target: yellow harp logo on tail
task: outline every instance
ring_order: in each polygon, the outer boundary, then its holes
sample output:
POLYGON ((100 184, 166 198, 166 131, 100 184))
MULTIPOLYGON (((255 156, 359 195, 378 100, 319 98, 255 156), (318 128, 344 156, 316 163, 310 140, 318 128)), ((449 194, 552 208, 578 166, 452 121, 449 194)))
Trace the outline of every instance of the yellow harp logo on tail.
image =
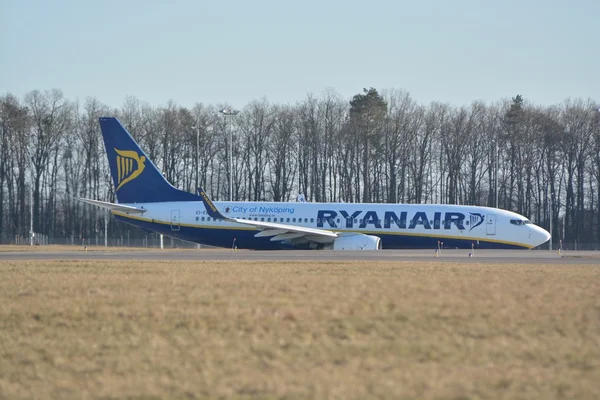
POLYGON ((122 186, 138 177, 144 171, 146 158, 145 156, 139 156, 137 152, 128 150, 120 150, 114 149, 117 154, 116 160, 117 168, 117 177, 118 185, 117 190, 119 190, 122 186))

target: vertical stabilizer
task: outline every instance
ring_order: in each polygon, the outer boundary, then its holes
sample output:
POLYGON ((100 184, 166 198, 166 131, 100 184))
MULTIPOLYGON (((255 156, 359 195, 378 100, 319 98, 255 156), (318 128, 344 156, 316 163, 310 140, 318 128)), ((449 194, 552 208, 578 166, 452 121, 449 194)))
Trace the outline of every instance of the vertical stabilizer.
POLYGON ((127 131, 116 118, 102 116, 99 120, 118 201, 124 203, 166 202, 171 201, 197 201, 201 200, 198 196, 178 189, 172 186, 164 177, 127 131))

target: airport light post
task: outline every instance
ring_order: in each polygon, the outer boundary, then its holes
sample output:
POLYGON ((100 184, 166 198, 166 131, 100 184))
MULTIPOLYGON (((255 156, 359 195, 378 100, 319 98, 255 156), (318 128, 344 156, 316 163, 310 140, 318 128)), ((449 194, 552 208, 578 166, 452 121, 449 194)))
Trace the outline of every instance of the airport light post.
POLYGON ((550 235, 549 244, 549 249, 551 252, 553 248, 552 239, 553 232, 552 231, 553 208, 553 205, 554 193, 552 192, 550 197, 549 206, 549 230, 550 235))
MULTIPOLYGON (((443 198, 444 200, 444 171, 443 160, 444 156, 443 152, 443 148, 441 145, 440 150, 440 203, 442 204, 444 203, 443 198)), ((403 204, 406 190, 404 186, 404 180, 402 183, 403 190, 402 199, 403 204)))
POLYGON ((498 202, 498 170, 499 158, 498 143, 499 142, 495 141, 495 155, 496 159, 495 168, 495 204, 497 210, 499 205, 498 202))
POLYGON ((196 130, 196 187, 196 191, 200 185, 199 184, 199 143, 200 129, 199 125, 195 126, 191 128, 196 130))
POLYGON ((34 208, 33 203, 33 179, 32 182, 30 186, 30 246, 34 246, 34 235, 33 212, 34 208))
POLYGON ((494 144, 494 184, 495 204, 495 208, 498 209, 498 163, 499 159, 498 148, 498 144, 497 140, 491 139, 494 144))
MULTIPOLYGON (((233 163, 232 159, 233 159, 232 155, 233 145, 232 146, 233 140, 233 134, 231 126, 231 122, 230 124, 229 131, 230 135, 229 142, 229 201, 232 201, 232 196, 233 192, 232 187, 233 179, 232 175, 233 163)), ((229 108, 223 109, 219 111, 224 117, 225 123, 227 129, 227 116, 235 116, 240 112, 237 110, 235 110, 230 107, 229 108)))
MULTIPOLYGON (((195 192, 197 191, 200 185, 199 184, 199 143, 200 129, 199 125, 196 125, 191 128, 196 130, 196 185, 195 192)), ((197 244, 197 249, 200 249, 200 244, 197 244)))

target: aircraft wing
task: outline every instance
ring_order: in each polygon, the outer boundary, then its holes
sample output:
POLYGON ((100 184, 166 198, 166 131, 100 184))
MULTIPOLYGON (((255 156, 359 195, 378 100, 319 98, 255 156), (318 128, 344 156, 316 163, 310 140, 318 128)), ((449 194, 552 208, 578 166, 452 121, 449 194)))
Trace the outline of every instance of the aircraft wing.
POLYGON ((286 240, 303 237, 320 242, 331 242, 339 235, 332 231, 284 224, 260 221, 255 221, 236 218, 224 218, 225 220, 251 226, 261 229, 263 230, 254 236, 257 237, 265 237, 272 236, 271 241, 286 240))
POLYGON ((208 214, 212 218, 228 221, 255 227, 262 230, 254 236, 257 237, 267 237, 272 236, 271 241, 278 241, 295 239, 303 237, 309 240, 324 243, 331 242, 340 235, 332 231, 320 229, 297 226, 271 222, 247 220, 238 218, 230 218, 223 215, 217 208, 202 188, 198 188, 198 193, 202 199, 208 214))
POLYGON ((95 200, 82 198, 78 198, 79 201, 92 205, 112 211, 116 211, 131 214, 140 214, 145 212, 146 210, 142 208, 138 208, 130 206, 95 200))

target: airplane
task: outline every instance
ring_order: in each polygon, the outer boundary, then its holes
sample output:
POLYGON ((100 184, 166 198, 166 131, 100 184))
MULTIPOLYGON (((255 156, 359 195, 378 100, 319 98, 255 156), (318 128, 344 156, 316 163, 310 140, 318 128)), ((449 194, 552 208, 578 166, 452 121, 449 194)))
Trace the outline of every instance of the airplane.
POLYGON ((532 249, 548 241, 550 234, 521 215, 506 210, 477 206, 436 204, 414 204, 275 202, 213 201, 201 187, 196 194, 184 191, 172 186, 117 119, 112 117, 103 117, 99 119, 118 203, 113 203, 83 198, 79 201, 110 210, 116 220, 150 231, 191 242, 218 247, 261 250, 292 249, 313 249, 352 250, 465 248, 496 249, 532 249))

